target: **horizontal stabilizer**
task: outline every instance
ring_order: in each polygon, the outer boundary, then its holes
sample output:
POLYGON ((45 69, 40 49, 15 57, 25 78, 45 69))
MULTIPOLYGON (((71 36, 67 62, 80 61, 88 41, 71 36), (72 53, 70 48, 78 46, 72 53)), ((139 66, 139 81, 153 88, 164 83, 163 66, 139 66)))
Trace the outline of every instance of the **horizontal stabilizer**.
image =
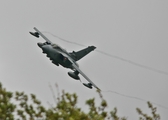
POLYGON ((76 61, 80 60, 82 58, 89 53, 95 49, 97 48, 94 46, 89 46, 86 48, 76 52, 74 51, 71 53, 70 54, 72 58, 76 61))

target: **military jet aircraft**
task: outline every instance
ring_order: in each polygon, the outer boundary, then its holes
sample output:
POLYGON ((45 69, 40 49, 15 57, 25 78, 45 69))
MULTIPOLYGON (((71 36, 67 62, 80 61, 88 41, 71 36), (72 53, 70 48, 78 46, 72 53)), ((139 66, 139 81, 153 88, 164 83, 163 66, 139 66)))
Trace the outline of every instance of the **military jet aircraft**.
POLYGON ((41 36, 47 42, 41 43, 37 43, 38 46, 42 49, 43 53, 47 55, 47 56, 51 61, 51 62, 57 66, 61 65, 62 66, 70 69, 74 71, 68 72, 68 75, 73 78, 77 80, 80 80, 79 73, 90 83, 83 83, 83 85, 91 89, 92 89, 92 85, 93 86, 99 90, 100 90, 83 72, 79 69, 79 65, 77 63, 78 59, 79 60, 92 51, 97 47, 93 46, 90 46, 86 48, 76 52, 74 51, 69 53, 64 49, 58 45, 54 43, 53 43, 36 28, 34 26, 34 30, 37 32, 28 32, 32 35, 38 38, 41 36))

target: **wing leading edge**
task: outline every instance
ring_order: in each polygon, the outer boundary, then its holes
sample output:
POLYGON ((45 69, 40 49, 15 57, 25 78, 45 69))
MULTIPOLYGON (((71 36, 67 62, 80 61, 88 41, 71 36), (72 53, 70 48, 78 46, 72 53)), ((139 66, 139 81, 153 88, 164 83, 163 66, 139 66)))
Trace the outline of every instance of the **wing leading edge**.
POLYGON ((84 78, 96 88, 99 90, 101 90, 87 77, 79 68, 79 67, 74 64, 72 64, 72 67, 80 73, 84 78))
POLYGON ((44 36, 35 26, 34 28, 34 29, 42 38, 46 40, 46 42, 53 44, 52 43, 46 36, 44 36))

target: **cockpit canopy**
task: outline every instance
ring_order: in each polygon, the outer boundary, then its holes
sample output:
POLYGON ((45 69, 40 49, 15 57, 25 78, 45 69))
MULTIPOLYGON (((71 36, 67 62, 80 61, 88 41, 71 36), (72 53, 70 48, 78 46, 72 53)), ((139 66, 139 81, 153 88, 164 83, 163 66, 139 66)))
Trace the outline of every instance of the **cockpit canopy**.
POLYGON ((53 44, 51 45, 54 49, 63 50, 60 46, 56 44, 53 44))
POLYGON ((42 43, 37 43, 39 47, 41 47, 45 45, 50 45, 55 49, 60 50, 66 52, 68 52, 66 50, 62 48, 57 44, 53 44, 46 42, 42 43))
POLYGON ((50 45, 54 48, 59 49, 57 48, 62 48, 60 46, 56 44, 55 44, 50 45))
POLYGON ((63 51, 67 51, 66 50, 62 48, 57 44, 51 44, 51 45, 54 49, 58 49, 63 51))

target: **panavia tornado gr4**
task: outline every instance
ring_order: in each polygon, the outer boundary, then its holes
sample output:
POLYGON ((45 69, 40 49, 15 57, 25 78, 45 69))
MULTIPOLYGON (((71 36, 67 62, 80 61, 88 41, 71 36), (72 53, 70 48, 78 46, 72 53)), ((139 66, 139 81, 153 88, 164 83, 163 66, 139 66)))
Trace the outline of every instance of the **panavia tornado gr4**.
POLYGON ((78 59, 79 60, 92 51, 97 47, 93 46, 89 46, 86 48, 76 52, 75 51, 71 52, 68 52, 64 49, 58 45, 54 43, 53 43, 36 28, 34 26, 34 30, 37 32, 28 32, 32 35, 38 38, 41 36, 45 41, 44 43, 37 43, 37 45, 41 48, 43 53, 47 55, 47 56, 51 61, 51 62, 57 66, 61 65, 62 66, 66 68, 68 68, 72 70, 71 72, 68 72, 68 75, 73 78, 77 80, 80 80, 79 74, 80 74, 90 83, 83 83, 83 85, 91 89, 92 89, 93 85, 96 89, 100 90, 83 72, 79 69, 79 65, 77 63, 78 59))

